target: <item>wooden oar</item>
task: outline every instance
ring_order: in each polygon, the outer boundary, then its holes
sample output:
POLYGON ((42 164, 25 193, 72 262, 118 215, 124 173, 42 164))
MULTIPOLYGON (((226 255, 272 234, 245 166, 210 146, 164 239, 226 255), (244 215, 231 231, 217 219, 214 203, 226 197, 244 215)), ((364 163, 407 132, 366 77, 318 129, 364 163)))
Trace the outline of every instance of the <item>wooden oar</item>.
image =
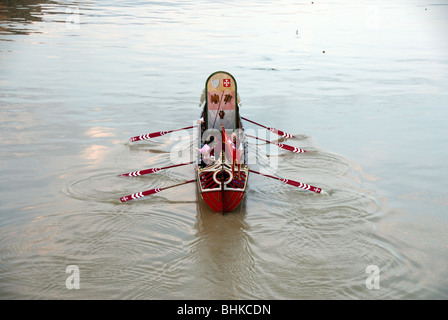
POLYGON ((165 190, 183 185, 194 182, 197 180, 195 178, 194 180, 190 180, 179 184, 167 187, 161 188, 157 188, 148 190, 141 192, 136 193, 126 196, 120 198, 120 202, 125 202, 141 198, 145 196, 151 195, 162 191, 165 190))
POLYGON ((275 128, 269 127, 267 127, 263 125, 253 121, 244 117, 241 117, 242 119, 247 121, 264 128, 276 134, 285 138, 296 138, 296 137, 290 134, 275 128))
POLYGON ((255 138, 255 139, 263 141, 270 144, 273 144, 283 149, 293 152, 298 153, 302 153, 307 152, 306 150, 294 147, 289 145, 278 143, 273 142, 259 138, 258 137, 246 134, 247 137, 255 138))
POLYGON ((153 133, 137 136, 130 138, 130 141, 133 142, 142 140, 146 140, 152 138, 162 136, 168 133, 169 133, 177 131, 190 129, 195 127, 194 126, 190 126, 188 127, 177 129, 166 131, 155 132, 153 133))
POLYGON ((307 190, 317 193, 318 193, 329 194, 322 189, 314 186, 288 179, 279 178, 277 177, 261 173, 253 170, 248 170, 253 173, 254 173, 271 178, 278 180, 286 184, 290 185, 307 190))
POLYGON ((123 176, 127 176, 134 177, 148 174, 155 173, 162 170, 171 168, 176 167, 192 164, 194 162, 190 162, 188 163, 178 164, 160 168, 151 168, 143 170, 127 173, 122 174, 118 175, 119 177, 123 176))

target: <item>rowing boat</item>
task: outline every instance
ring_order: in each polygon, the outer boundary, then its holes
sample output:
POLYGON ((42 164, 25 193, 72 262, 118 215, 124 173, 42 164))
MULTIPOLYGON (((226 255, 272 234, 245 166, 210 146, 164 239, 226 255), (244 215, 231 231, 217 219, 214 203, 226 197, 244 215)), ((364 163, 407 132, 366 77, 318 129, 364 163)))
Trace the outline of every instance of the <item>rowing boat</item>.
POLYGON ((197 150, 203 150, 204 142, 208 142, 212 136, 214 143, 203 152, 198 152, 195 170, 197 185, 201 197, 211 209, 217 212, 230 212, 236 209, 244 197, 249 176, 249 167, 247 159, 247 143, 239 110, 239 97, 237 91, 237 83, 231 74, 223 71, 219 71, 210 75, 207 80, 204 91, 204 102, 201 120, 200 137, 197 150))
POLYGON ((147 190, 121 197, 120 201, 125 202, 158 193, 164 190, 195 182, 201 198, 214 211, 224 213, 234 211, 240 204, 245 195, 248 183, 249 173, 253 173, 277 180, 289 185, 316 193, 328 194, 321 188, 293 180, 281 178, 256 171, 249 168, 247 138, 257 139, 294 153, 304 153, 306 150, 281 143, 266 140, 246 134, 243 125, 243 120, 264 128, 286 139, 296 137, 276 128, 265 126, 240 115, 241 102, 237 90, 237 83, 235 79, 230 73, 223 71, 218 71, 211 74, 206 80, 200 103, 202 110, 201 116, 195 125, 173 130, 155 132, 132 137, 130 141, 135 142, 159 137, 172 132, 197 128, 198 135, 195 150, 194 161, 172 165, 160 168, 151 168, 118 175, 134 177, 155 173, 163 170, 186 165, 194 165, 195 178, 175 185, 147 190))

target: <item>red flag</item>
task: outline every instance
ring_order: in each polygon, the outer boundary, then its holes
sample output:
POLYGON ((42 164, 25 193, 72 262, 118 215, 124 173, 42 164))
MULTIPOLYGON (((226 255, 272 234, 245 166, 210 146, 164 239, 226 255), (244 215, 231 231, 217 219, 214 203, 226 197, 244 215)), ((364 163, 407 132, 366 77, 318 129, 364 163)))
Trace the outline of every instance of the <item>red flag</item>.
POLYGON ((221 125, 223 134, 223 140, 226 146, 226 155, 229 160, 232 159, 232 173, 234 176, 235 172, 234 168, 235 166, 235 162, 238 161, 239 169, 240 167, 240 156, 239 151, 234 144, 227 134, 223 126, 224 125, 221 125))

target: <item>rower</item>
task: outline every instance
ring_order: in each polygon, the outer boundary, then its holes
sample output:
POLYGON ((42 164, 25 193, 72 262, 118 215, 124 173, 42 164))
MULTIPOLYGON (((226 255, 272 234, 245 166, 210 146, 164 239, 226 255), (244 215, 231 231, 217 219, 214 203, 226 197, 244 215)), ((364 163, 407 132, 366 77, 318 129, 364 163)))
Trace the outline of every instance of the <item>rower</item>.
POLYGON ((214 140, 214 136, 210 136, 208 141, 205 141, 205 142, 201 149, 197 148, 195 149, 200 152, 202 156, 201 162, 201 166, 204 167, 213 163, 214 163, 215 159, 214 154, 214 150, 215 146, 211 146, 214 140))

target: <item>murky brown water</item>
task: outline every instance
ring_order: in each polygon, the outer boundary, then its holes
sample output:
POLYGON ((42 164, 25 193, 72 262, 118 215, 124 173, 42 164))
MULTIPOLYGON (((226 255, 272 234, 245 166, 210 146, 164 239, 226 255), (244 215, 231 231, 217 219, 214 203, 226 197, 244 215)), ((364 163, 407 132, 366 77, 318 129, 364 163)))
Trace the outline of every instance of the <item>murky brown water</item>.
MULTIPOLYGON (((428 6, 423 1, 330 3, 285 1, 249 2, 239 1, 223 3, 211 1, 180 2, 0 1, 0 191, 0 299, 428 299, 447 299, 447 222, 447 127, 448 47, 446 39, 448 5, 440 1, 428 6), (123 172, 170 165, 179 158, 189 157, 192 131, 180 132, 131 145, 130 136, 190 126, 200 115, 199 97, 209 73, 225 69, 237 78, 243 116, 299 136, 282 142, 311 152, 297 155, 252 141, 250 149, 255 168, 270 167, 274 175, 322 187, 329 195, 312 194, 261 176, 251 175, 246 197, 235 212, 224 215, 211 212, 199 198, 194 183, 169 190, 123 205, 118 198, 131 193, 175 184, 195 177, 190 165, 135 178, 116 177, 123 172), (70 264, 79 268, 80 289, 66 289, 67 269, 70 264), (379 278, 373 279, 365 269, 372 265, 379 269, 379 278)), ((245 128, 273 141, 278 137, 248 123, 245 128)))

